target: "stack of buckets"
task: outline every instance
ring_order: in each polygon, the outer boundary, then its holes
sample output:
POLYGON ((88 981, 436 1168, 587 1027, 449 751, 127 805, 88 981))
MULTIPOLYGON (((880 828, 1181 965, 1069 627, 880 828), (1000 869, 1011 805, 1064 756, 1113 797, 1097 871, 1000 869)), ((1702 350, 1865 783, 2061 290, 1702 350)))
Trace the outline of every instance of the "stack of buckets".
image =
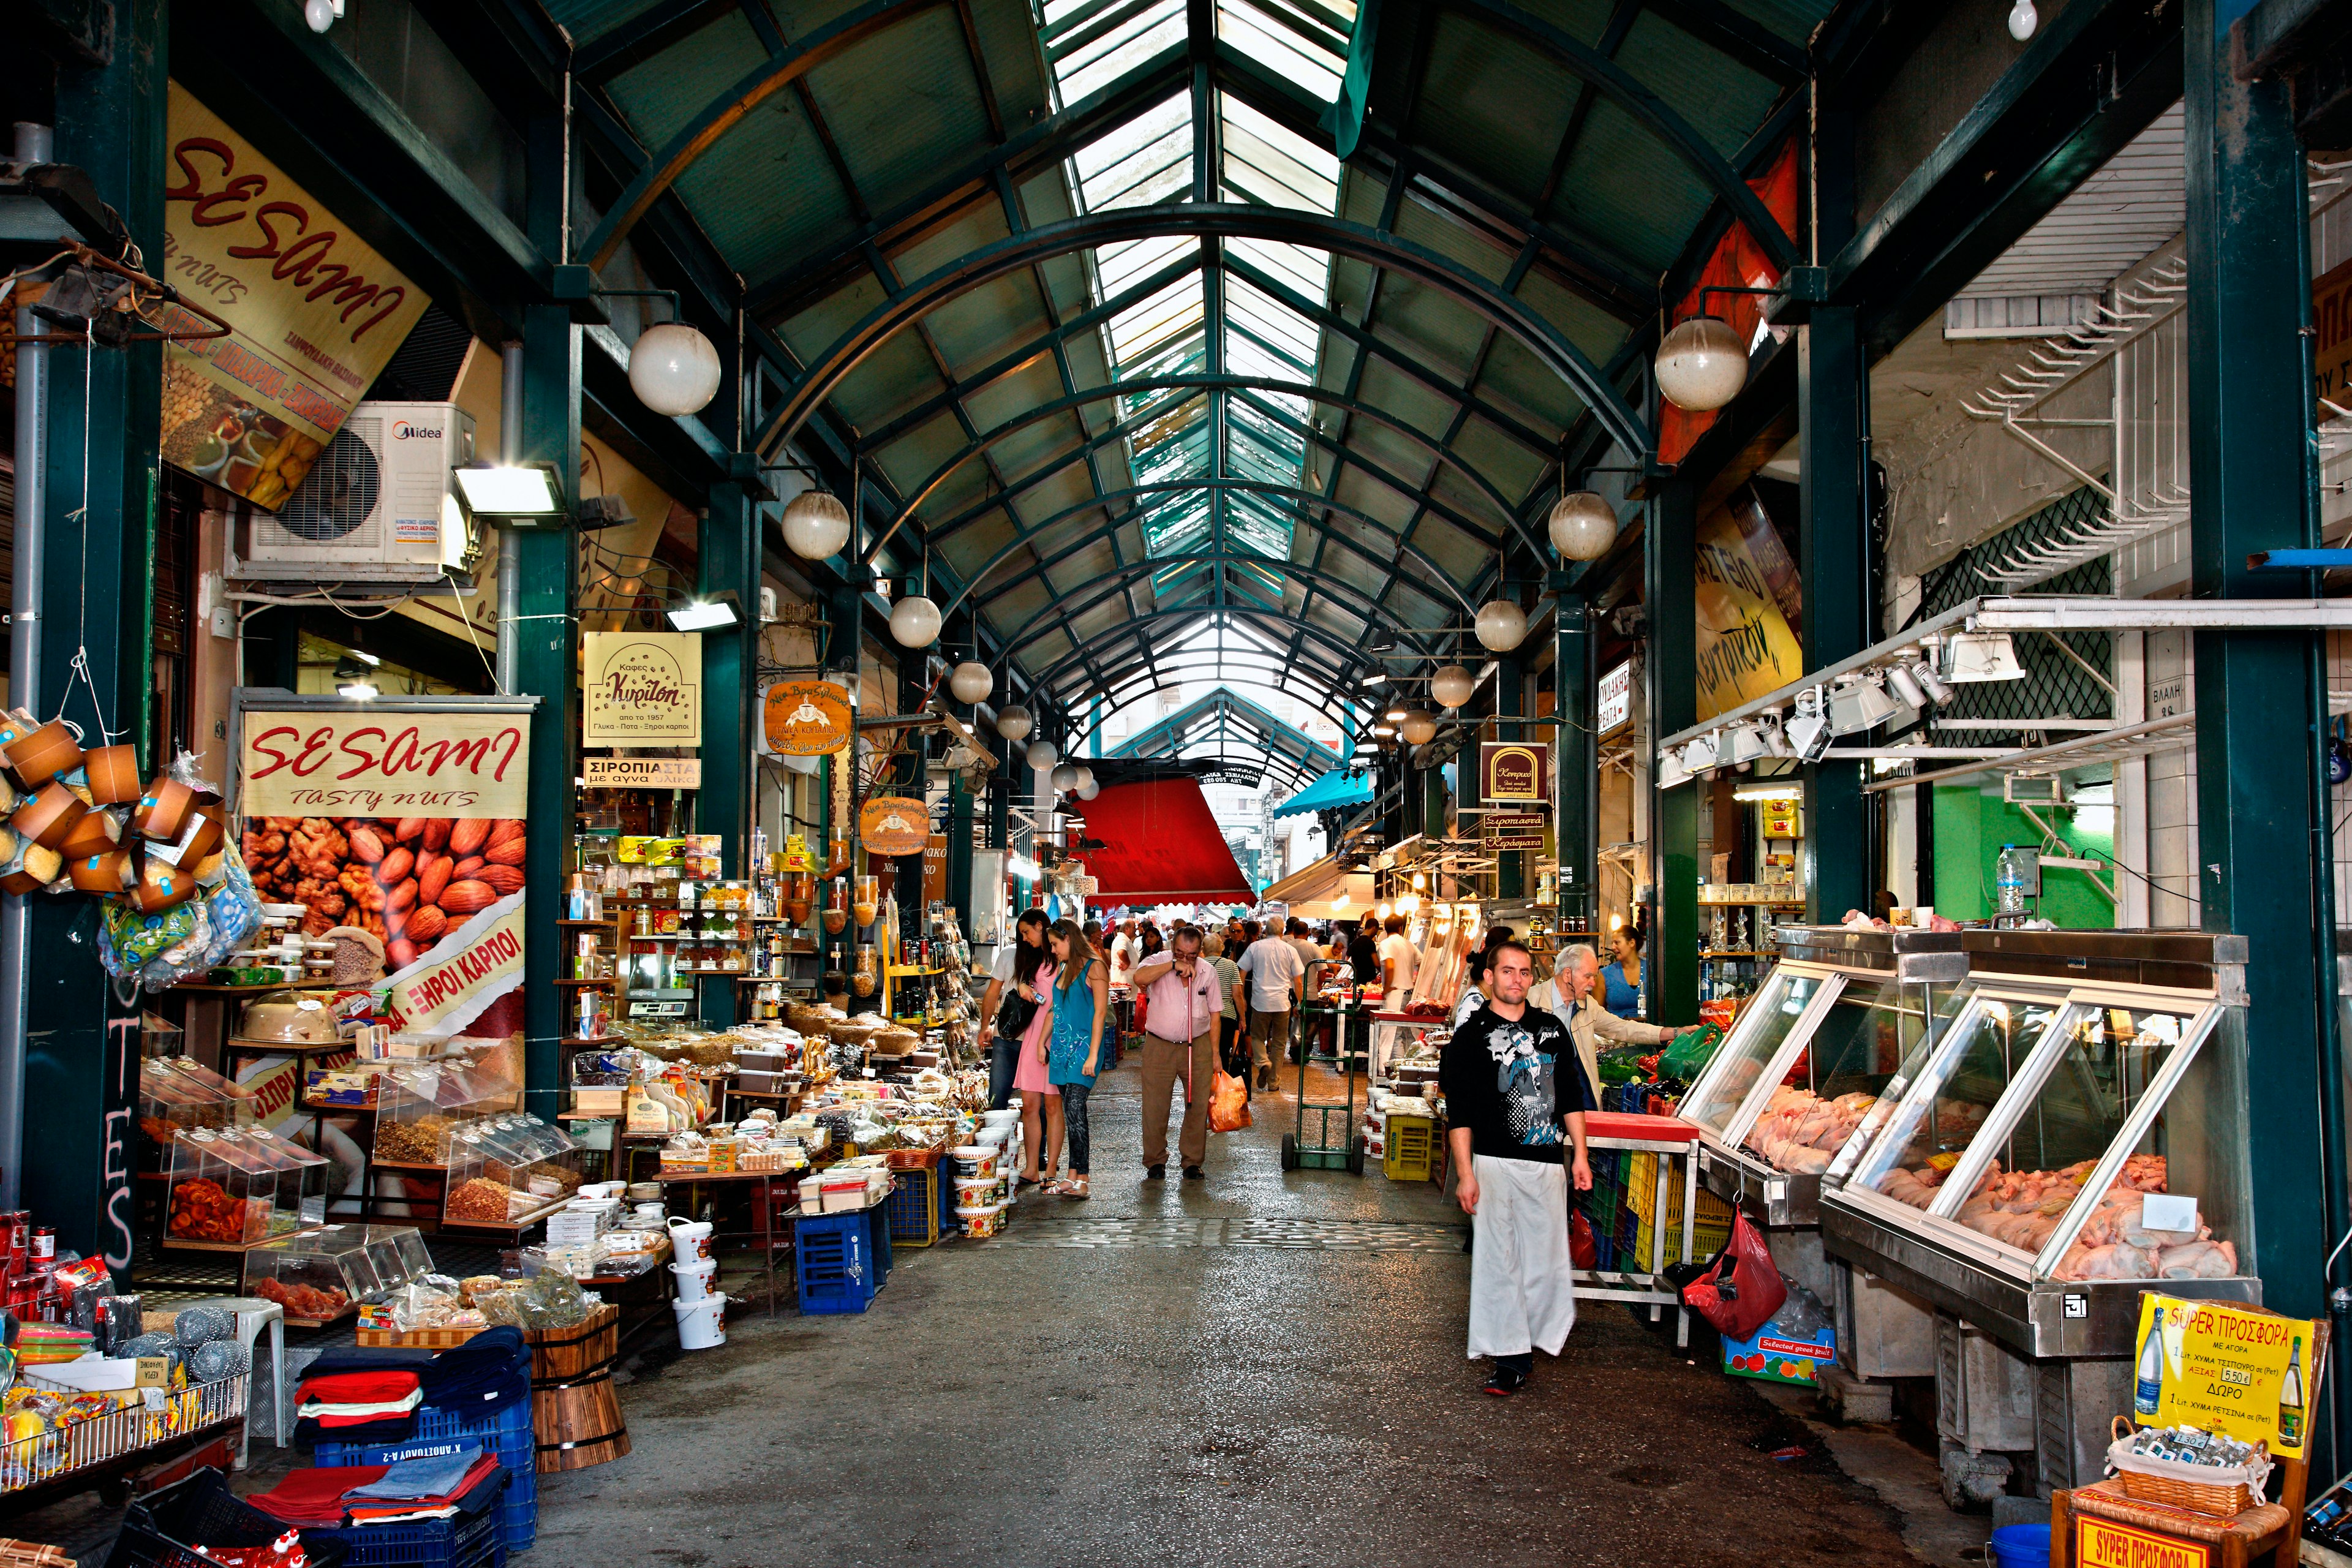
POLYGON ((726 1343, 724 1314, 729 1297, 714 1289, 717 1263, 711 1248, 712 1223, 671 1216, 667 1222, 676 1258, 669 1267, 677 1281, 677 1295, 673 1304, 682 1350, 709 1349, 726 1343))
POLYGON ((1017 1108, 985 1112, 973 1142, 951 1149, 950 1156, 956 1213, 964 1235, 976 1239, 994 1235, 1001 1226, 1010 1205, 1020 1157, 1020 1113, 1017 1108))

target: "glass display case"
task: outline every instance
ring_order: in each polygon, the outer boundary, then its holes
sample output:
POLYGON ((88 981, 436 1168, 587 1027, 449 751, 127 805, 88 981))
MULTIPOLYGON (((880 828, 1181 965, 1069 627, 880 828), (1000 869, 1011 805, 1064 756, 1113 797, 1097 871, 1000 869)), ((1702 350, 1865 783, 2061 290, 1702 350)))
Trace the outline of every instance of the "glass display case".
POLYGON ((200 1249, 241 1250, 323 1220, 326 1160, 258 1130, 195 1128, 173 1139, 167 1173, 165 1245, 200 1249))
POLYGON ((515 1086, 480 1064, 460 1057, 438 1062, 389 1064, 379 1085, 373 1158, 377 1163, 402 1166, 439 1166, 448 1163, 448 1139, 462 1124, 509 1109, 517 1099, 515 1086))
POLYGON ((520 1113, 486 1120, 462 1130, 451 1142, 448 1195, 444 1211, 444 1225, 509 1226, 524 1223, 572 1195, 582 1183, 582 1153, 568 1134, 532 1117, 520 1113))
POLYGON ((1891 1092, 1898 1092, 1957 1009, 1956 994, 1968 968, 1958 933, 1839 927, 1786 927, 1774 933, 1782 955, 1687 1096, 1682 1116, 1702 1129, 1701 1170, 1709 1188, 1769 1227, 1818 1225, 1823 1179, 1891 1092))
POLYGON ((140 1064, 140 1169, 157 1172, 167 1170, 169 1148, 180 1131, 194 1129, 250 1126, 254 1116, 251 1100, 226 1077, 184 1057, 142 1058, 140 1064))
POLYGON ((1822 1196, 1823 1243, 1831 1253, 1906 1289, 2032 1358, 2115 1357, 2131 1352, 2139 1289, 2149 1283, 2179 1294, 2259 1303, 2260 1281, 2241 1271, 2252 1259, 2242 938, 2185 932, 1985 931, 1962 933, 1970 968, 1963 1003, 1883 1121, 1865 1132, 1822 1196))
POLYGON ((420 1233, 411 1227, 340 1224, 276 1240, 247 1252, 244 1267, 244 1294, 279 1303, 290 1325, 320 1327, 353 1310, 359 1301, 377 1296, 434 1271, 420 1233))

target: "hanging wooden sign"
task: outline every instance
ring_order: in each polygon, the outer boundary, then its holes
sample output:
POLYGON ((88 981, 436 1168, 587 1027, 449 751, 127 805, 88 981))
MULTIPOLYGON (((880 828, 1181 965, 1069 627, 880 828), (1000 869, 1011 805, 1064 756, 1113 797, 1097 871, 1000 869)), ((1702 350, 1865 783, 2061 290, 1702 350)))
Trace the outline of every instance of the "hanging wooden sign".
POLYGON ((590 746, 698 746, 701 742, 702 637, 698 633, 616 632, 583 634, 583 744, 590 746))
POLYGON ((1485 805, 1504 805, 1550 802, 1549 746, 1548 742, 1481 742, 1479 761, 1480 800, 1485 805))
POLYGON ((860 812, 860 841, 871 855, 895 858, 919 853, 925 848, 929 837, 929 811, 923 802, 905 797, 879 796, 869 799, 860 812))
POLYGON ((855 712, 841 688, 825 681, 777 681, 766 688, 763 703, 763 732, 768 751, 778 755, 807 756, 829 754, 848 746, 854 734, 855 712))

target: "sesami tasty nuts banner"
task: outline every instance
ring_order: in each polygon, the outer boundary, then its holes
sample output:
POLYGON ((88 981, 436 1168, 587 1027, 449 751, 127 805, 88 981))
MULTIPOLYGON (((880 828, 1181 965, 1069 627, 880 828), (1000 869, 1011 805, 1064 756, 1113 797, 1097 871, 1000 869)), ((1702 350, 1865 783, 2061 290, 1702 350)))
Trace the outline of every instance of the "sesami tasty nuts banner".
POLYGON ((246 707, 241 713, 238 784, 245 862, 263 902, 303 905, 306 934, 354 926, 383 940, 394 1026, 412 1034, 507 1037, 512 1030, 497 1003, 521 988, 530 713, 505 709, 465 710, 445 698, 405 710, 395 699, 341 707, 246 707))

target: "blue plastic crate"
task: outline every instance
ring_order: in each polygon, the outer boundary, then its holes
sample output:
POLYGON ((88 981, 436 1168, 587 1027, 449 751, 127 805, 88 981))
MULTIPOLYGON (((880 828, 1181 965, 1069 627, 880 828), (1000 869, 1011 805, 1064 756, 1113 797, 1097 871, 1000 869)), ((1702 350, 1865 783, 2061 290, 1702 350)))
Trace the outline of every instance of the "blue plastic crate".
POLYGON ((934 1191, 940 1182, 939 1173, 931 1168, 894 1172, 895 1188, 882 1208, 887 1216, 886 1233, 894 1246, 923 1247, 934 1244, 940 1237, 943 1228, 934 1191))
POLYGON ((415 1432, 408 1440, 390 1445, 317 1444, 313 1462, 320 1468, 392 1464, 403 1459, 432 1457, 451 1451, 462 1445, 479 1445, 495 1455, 509 1472, 507 1489, 499 1508, 503 1547, 509 1552, 529 1551, 536 1541, 536 1441, 530 1409, 520 1400, 490 1417, 471 1417, 426 1406, 417 1408, 415 1432))
MULTIPOLYGON (((501 1522, 502 1505, 495 1501, 478 1512, 444 1520, 348 1527, 331 1532, 347 1549, 346 1568, 503 1568, 507 1553, 501 1522)), ((511 1472, 502 1471, 488 1484, 500 1487, 511 1480, 511 1472)))
POLYGON ((887 1201, 863 1211, 867 1222, 869 1248, 878 1264, 877 1289, 887 1284, 888 1274, 894 1266, 893 1243, 887 1201))
POLYGON ((827 1215, 803 1215, 795 1224, 794 1268, 800 1309, 804 1315, 865 1312, 880 1285, 881 1264, 872 1245, 873 1225, 867 1215, 875 1211, 863 1210, 827 1215))

